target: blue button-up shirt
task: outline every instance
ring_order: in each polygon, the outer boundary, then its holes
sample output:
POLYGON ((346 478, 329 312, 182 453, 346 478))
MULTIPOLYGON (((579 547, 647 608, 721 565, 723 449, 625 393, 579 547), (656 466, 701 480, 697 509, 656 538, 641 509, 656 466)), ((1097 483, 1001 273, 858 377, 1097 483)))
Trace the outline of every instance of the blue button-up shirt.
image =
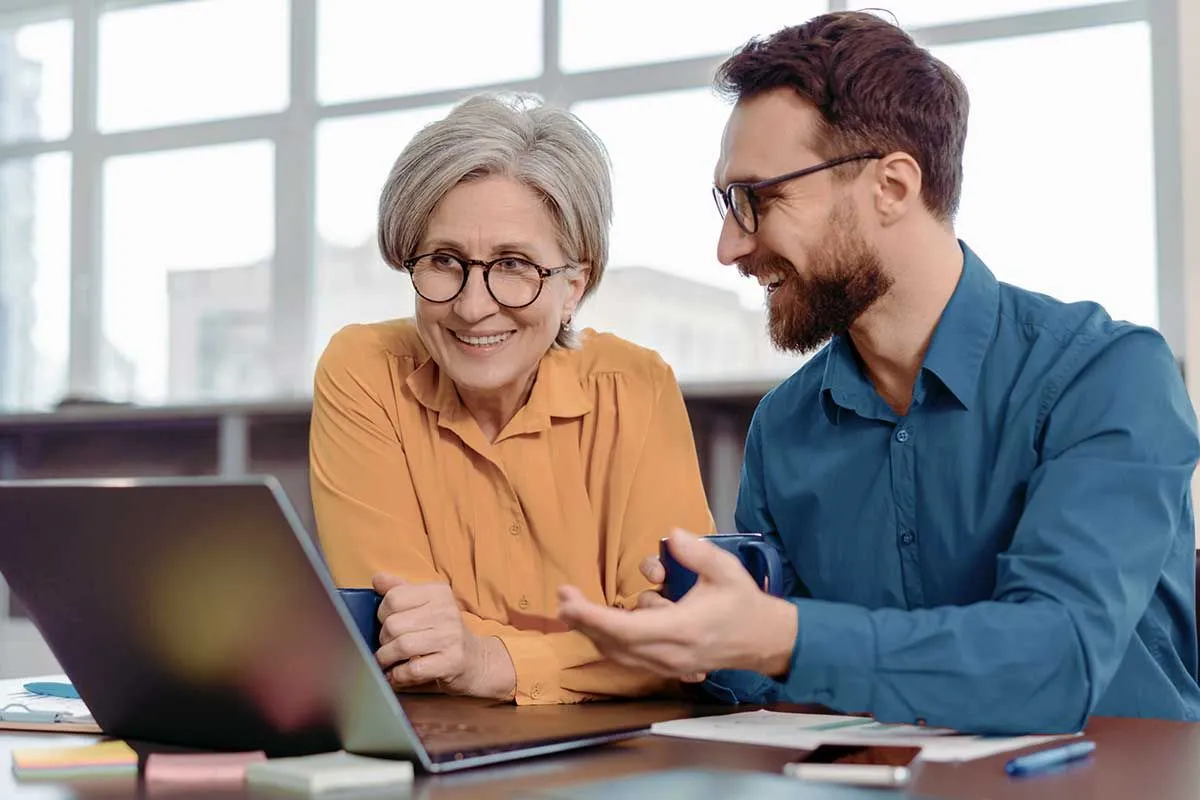
POLYGON ((1077 730, 1093 714, 1200 720, 1195 609, 1195 539, 1189 485, 1200 451, 1194 413, 1173 355, 1157 331, 1111 320, 1095 303, 1066 304, 1001 283, 965 245, 963 273, 931 339, 907 415, 896 415, 866 379, 849 337, 838 337, 762 400, 749 430, 736 513, 738 530, 764 532, 786 558, 799 631, 788 676, 778 681, 742 671, 717 671, 705 686, 724 700, 816 702, 847 712, 868 712, 880 719, 997 733, 1077 730))

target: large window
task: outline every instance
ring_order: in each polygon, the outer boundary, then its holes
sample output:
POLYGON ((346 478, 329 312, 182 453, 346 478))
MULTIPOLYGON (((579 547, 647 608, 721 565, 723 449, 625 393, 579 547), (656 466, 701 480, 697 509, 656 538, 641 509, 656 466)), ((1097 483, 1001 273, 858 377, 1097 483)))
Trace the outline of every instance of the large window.
POLYGON ((561 65, 564 71, 575 72, 726 54, 753 37, 799 22, 826 10, 825 0, 758 0, 736 5, 726 0, 615 0, 561 0, 561 65))
POLYGON ((1098 4, 1109 0, 968 0, 892 0, 879 4, 871 0, 852 0, 847 4, 850 9, 885 9, 893 15, 900 25, 910 27, 945 24, 959 21, 997 18, 1014 15, 1098 4))
POLYGON ((0 28, 0 142, 5 143, 26 140, 65 138, 71 132, 71 115, 72 23, 66 19, 54 19, 50 21, 0 28))
MULTIPOLYGON (((0 161, 0 409, 47 408, 60 400, 66 389, 70 327, 69 308, 71 156, 62 150, 18 155, 0 161)), ((69 19, 30 15, 6 25, 0 17, 0 143, 26 147, 48 140, 60 140, 71 134, 71 82, 72 24, 69 19)))
POLYGON ((11 408, 47 407, 58 401, 64 393, 68 351, 69 317, 69 231, 70 157, 62 152, 0 163, 0 407, 11 408))
POLYGON ((321 102, 329 103, 518 81, 537 77, 542 72, 542 3, 537 0, 458 0, 441 3, 413 3, 390 0, 318 0, 318 96, 321 102))
POLYGON ((937 54, 961 75, 971 94, 971 120, 964 166, 965 182, 958 231, 1001 279, 1066 300, 1098 300, 1115 317, 1149 325, 1158 324, 1155 222, 1155 192, 1149 31, 1144 22, 935 48, 937 54))
POLYGON ((685 381, 769 383, 794 370, 799 360, 774 353, 767 342, 761 290, 715 260, 719 220, 708 193, 728 107, 709 90, 712 71, 734 47, 833 7, 883 6, 963 76, 973 99, 959 231, 1002 279, 1063 298, 1100 300, 1114 316, 1159 326, 1181 348, 1180 304, 1158 302, 1179 283, 1178 247, 1162 247, 1156 235, 1179 208, 1157 208, 1156 169, 1169 177, 1177 152, 1155 152, 1173 137, 1155 135, 1154 120, 1173 119, 1176 74, 1151 46, 1169 15, 1144 0, 898 0, 888 3, 830 0, 763 0, 739 5, 713 0, 464 0, 442 4, 368 0, 0 0, 0 411, 51 408, 66 395, 155 404, 235 401, 308 395, 314 361, 338 327, 413 313, 409 280, 383 265, 374 242, 379 191, 396 156, 421 127, 482 86, 536 92, 573 110, 604 139, 613 160, 616 204, 610 268, 599 291, 581 311, 580 323, 615 331, 659 350, 685 381))
POLYGON ((160 126, 277 111, 287 104, 288 0, 189 0, 110 11, 101 17, 99 29, 99 128, 104 131, 160 126))
POLYGON ((443 117, 452 107, 443 105, 406 111, 323 121, 317 129, 316 262, 313 316, 313 358, 317 358, 333 333, 346 324, 412 316, 415 298, 408 277, 384 265, 376 243, 377 210, 381 188, 391 167, 402 149, 422 126, 443 117))
POLYGON ((256 142, 118 157, 106 163, 103 244, 104 284, 103 371, 100 377, 106 397, 150 403, 240 399, 271 396, 275 388, 264 342, 269 342, 271 261, 273 253, 272 147, 266 142, 256 142), (259 364, 256 370, 229 367, 226 362, 259 364), (233 329, 221 334, 221 321, 227 321, 233 329), (217 375, 240 375, 239 380, 223 379, 217 375))

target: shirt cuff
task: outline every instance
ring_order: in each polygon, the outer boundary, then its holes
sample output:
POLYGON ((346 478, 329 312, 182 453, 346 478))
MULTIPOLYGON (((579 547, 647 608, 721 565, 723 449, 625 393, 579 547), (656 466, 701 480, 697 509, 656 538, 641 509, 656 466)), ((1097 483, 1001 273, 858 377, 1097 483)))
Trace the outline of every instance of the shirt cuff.
POLYGON ((798 608, 798 635, 784 686, 787 700, 794 702, 815 702, 843 711, 866 711, 871 708, 872 690, 877 654, 876 637, 871 612, 864 608, 848 604, 808 599, 796 598, 790 601, 798 608))
POLYGON ((770 704, 776 701, 779 695, 780 685, 776 680, 752 671, 727 669, 714 671, 707 679, 700 684, 700 689, 712 698, 724 703, 733 704, 770 704))
POLYGON ((561 672, 557 658, 553 649, 543 636, 499 635, 512 661, 516 678, 514 700, 519 705, 552 704, 562 702, 560 698, 563 693, 560 680, 561 672))

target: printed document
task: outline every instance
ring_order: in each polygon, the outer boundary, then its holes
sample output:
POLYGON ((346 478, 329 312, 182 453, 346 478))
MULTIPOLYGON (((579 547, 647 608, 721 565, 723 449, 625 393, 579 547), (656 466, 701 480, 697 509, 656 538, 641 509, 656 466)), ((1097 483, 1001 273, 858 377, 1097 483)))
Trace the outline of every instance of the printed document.
POLYGON ((653 734, 811 750, 822 744, 915 746, 922 748, 921 759, 932 762, 948 762, 965 761, 1032 746, 1079 734, 1002 737, 961 734, 949 729, 883 723, 863 717, 781 712, 758 710, 726 715, 673 720, 654 724, 651 730, 653 734))

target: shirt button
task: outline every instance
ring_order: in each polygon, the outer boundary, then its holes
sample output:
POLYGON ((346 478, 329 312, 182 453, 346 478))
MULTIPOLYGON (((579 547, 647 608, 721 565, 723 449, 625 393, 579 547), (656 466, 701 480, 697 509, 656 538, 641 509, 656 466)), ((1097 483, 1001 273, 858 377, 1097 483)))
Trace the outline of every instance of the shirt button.
POLYGON ((896 441, 900 443, 904 443, 908 441, 910 437, 910 434, 908 430, 902 428, 897 431, 895 435, 896 441))
POLYGON ((901 543, 904 545, 910 545, 915 541, 915 536, 913 532, 907 530, 902 533, 901 538, 901 543))
POLYGON ((520 523, 515 522, 510 526, 509 531, 511 535, 516 536, 520 534, 521 528, 520 523))
POLYGON ((518 605, 521 610, 526 610, 529 606, 529 602, 526 597, 522 596, 519 601, 518 605))

